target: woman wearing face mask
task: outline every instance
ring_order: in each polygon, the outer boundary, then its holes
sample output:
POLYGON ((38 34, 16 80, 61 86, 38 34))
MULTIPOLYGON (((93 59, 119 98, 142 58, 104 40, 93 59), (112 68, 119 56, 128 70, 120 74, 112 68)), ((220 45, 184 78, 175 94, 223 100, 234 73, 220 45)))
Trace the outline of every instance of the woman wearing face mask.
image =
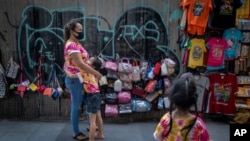
POLYGON ((89 54, 79 42, 79 40, 83 38, 83 28, 81 24, 77 21, 75 20, 70 20, 69 22, 65 24, 64 29, 64 40, 65 44, 64 51, 64 57, 65 61, 64 65, 64 69, 66 73, 65 84, 68 89, 69 89, 71 96, 71 110, 70 117, 73 130, 73 138, 79 140, 88 140, 88 137, 81 132, 79 130, 79 117, 80 111, 79 109, 82 101, 83 93, 83 85, 81 79, 83 78, 79 75, 75 75, 73 74, 78 74, 82 71, 93 74, 94 75, 99 79, 100 79, 102 75, 97 71, 90 67, 86 62, 89 58, 89 54))

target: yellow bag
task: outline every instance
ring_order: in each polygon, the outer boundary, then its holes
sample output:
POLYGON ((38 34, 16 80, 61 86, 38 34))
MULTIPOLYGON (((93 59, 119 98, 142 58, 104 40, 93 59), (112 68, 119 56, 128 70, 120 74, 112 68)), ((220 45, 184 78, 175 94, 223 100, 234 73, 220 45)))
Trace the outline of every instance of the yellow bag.
POLYGON ((35 92, 37 89, 38 88, 36 84, 32 83, 30 83, 29 88, 31 91, 35 92))

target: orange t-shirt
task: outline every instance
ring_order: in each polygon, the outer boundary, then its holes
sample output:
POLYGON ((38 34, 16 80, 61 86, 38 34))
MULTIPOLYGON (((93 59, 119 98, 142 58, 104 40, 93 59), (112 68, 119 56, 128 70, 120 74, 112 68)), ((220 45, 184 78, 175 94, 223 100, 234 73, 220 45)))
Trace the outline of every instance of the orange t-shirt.
POLYGON ((212 0, 182 0, 180 4, 180 6, 187 8, 188 11, 187 16, 188 25, 195 26, 204 27, 205 29, 207 25, 210 12, 210 10, 211 12, 213 7, 212 4, 212 0))

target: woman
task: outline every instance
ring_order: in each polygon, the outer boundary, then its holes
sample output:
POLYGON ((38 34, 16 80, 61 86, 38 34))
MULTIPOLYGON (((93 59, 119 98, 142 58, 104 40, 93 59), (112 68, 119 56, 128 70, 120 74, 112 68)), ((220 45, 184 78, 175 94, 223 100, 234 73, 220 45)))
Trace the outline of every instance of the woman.
POLYGON ((68 73, 65 79, 65 84, 68 89, 69 89, 71 96, 71 113, 70 117, 72 125, 73 131, 73 138, 79 140, 88 140, 88 137, 81 132, 79 130, 79 116, 80 112, 79 108, 81 104, 82 100, 83 92, 83 84, 81 83, 81 79, 82 79, 80 75, 77 76, 73 74, 79 74, 83 71, 95 75, 98 80, 100 79, 102 75, 97 71, 87 64, 86 62, 89 58, 89 54, 79 42, 79 40, 83 38, 83 28, 81 24, 77 21, 75 20, 70 20, 69 22, 65 24, 64 29, 64 40, 65 44, 64 51, 64 57, 65 61, 63 69, 73 75, 68 75, 68 73))
POLYGON ((163 116, 157 126, 154 133, 154 137, 156 140, 163 141, 211 141, 208 131, 202 119, 198 117, 196 101, 197 101, 196 86, 193 80, 189 78, 182 78, 178 80, 177 80, 173 87, 169 98, 171 102, 169 112, 164 115, 163 116), (196 111, 195 115, 191 113, 190 114, 190 109, 193 105, 194 106, 196 111), (175 108, 173 111, 173 107, 175 108))

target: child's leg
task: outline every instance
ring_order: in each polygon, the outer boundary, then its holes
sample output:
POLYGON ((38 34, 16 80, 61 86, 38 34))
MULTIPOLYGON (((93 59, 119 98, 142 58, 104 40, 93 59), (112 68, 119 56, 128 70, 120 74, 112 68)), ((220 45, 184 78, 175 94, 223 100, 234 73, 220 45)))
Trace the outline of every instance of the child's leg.
POLYGON ((94 141, 95 137, 96 127, 96 114, 90 113, 89 114, 89 118, 90 126, 89 137, 89 141, 94 141))
POLYGON ((104 138, 103 129, 103 122, 100 110, 99 110, 96 115, 96 121, 98 125, 98 132, 97 137, 100 138, 104 138))

